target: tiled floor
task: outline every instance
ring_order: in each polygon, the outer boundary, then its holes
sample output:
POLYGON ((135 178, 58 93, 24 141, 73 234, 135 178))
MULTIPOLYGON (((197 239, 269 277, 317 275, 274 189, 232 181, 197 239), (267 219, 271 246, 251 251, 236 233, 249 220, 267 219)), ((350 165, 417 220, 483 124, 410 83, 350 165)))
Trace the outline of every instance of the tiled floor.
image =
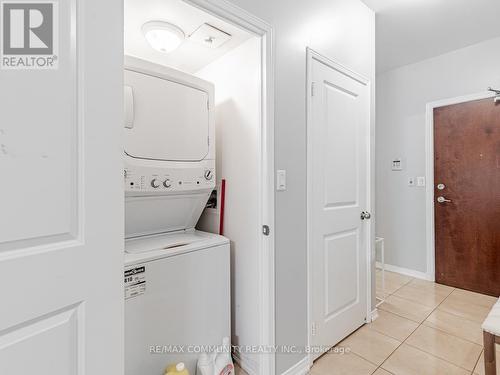
MULTIPOLYGON (((496 300, 495 298, 409 277, 386 271, 386 302, 379 307, 379 317, 374 322, 359 329, 338 345, 350 349, 348 354, 327 354, 316 361, 310 373, 312 375, 390 375, 484 375, 481 323, 496 300)), ((377 271, 377 286, 381 284, 381 274, 377 271)), ((497 345, 497 355, 500 359, 500 350, 497 345)), ((377 287, 377 293, 382 292, 377 287)), ((498 370, 500 375, 500 363, 498 370)))

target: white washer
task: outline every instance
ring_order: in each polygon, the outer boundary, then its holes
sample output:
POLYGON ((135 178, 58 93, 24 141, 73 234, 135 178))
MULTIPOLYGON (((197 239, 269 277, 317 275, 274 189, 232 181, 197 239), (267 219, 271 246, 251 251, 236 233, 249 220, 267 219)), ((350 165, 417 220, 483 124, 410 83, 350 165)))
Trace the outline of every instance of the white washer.
POLYGON ((184 361, 190 374, 195 374, 200 347, 221 345, 222 337, 230 337, 230 287, 229 272, 220 272, 229 269, 229 240, 221 236, 195 231, 176 235, 164 234, 126 241, 125 274, 130 281, 126 282, 125 323, 125 375, 162 374, 167 364, 184 361), (163 249, 165 243, 171 244, 173 241, 190 244, 163 249))
POLYGON ((212 84, 184 73, 128 56, 125 60, 125 153, 124 157, 125 209, 125 375, 162 374, 167 365, 181 361, 185 362, 190 373, 195 374, 200 347, 220 345, 223 337, 230 337, 230 253, 229 240, 224 237, 194 230, 195 226, 215 185, 215 138, 213 109, 214 89, 212 84))

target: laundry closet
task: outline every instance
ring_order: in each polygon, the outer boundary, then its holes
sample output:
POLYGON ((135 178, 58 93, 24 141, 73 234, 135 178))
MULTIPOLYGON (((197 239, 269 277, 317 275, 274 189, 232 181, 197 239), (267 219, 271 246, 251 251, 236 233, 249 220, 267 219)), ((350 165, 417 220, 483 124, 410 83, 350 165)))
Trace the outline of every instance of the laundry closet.
POLYGON ((262 73, 261 39, 182 0, 125 0, 124 39, 124 186, 125 210, 125 375, 163 374, 167 366, 182 362, 191 375, 195 374, 198 359, 208 346, 221 345, 224 337, 229 337, 233 345, 258 345, 260 340, 259 283, 262 217, 261 213, 262 191, 261 109, 262 73))

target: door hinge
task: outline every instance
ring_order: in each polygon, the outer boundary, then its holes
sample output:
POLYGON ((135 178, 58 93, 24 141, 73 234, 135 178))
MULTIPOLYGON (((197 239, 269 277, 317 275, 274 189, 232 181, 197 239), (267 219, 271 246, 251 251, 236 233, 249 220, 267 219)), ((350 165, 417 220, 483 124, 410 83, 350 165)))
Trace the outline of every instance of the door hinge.
POLYGON ((315 96, 315 88, 316 84, 317 83, 313 82, 311 84, 311 96, 315 96))
POLYGON ((207 100, 207 109, 210 110, 210 107, 209 100, 207 100))
POLYGON ((311 336, 315 336, 317 333, 317 329, 316 324, 314 321, 311 326, 311 336))
POLYGON ((265 236, 269 236, 270 232, 270 229, 268 225, 263 225, 262 227, 262 231, 265 236))

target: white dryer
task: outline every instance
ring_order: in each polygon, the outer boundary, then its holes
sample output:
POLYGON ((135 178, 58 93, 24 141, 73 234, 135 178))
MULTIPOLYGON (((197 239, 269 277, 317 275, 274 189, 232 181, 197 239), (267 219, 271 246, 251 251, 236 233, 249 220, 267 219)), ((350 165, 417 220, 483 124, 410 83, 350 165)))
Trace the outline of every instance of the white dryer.
POLYGON ((194 228, 215 185, 215 150, 214 105, 214 89, 213 84, 190 75, 136 58, 126 57, 124 78, 125 120, 125 171, 125 234, 127 238, 163 232, 169 232, 194 228))
POLYGON ((184 73, 135 58, 126 57, 124 78, 125 118, 124 176, 125 198, 125 375, 161 375, 168 364, 184 361, 191 374, 195 373, 200 348, 220 344, 223 337, 230 337, 230 267, 229 240, 224 237, 194 230, 195 226, 215 185, 215 138, 213 110, 214 89, 212 84, 184 73))

